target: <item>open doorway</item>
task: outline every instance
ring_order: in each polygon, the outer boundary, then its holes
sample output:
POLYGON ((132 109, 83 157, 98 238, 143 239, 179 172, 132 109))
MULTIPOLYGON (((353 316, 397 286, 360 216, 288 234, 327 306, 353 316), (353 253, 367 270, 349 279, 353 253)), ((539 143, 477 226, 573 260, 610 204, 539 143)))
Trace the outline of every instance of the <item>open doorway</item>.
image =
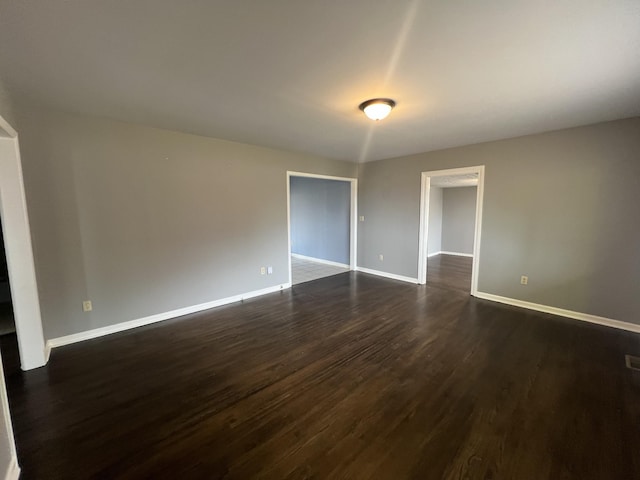
POLYGON ((45 365, 47 361, 44 340, 29 223, 25 195, 17 132, 0 116, 0 214, 4 239, 3 243, 6 254, 8 278, 20 358, 21 368, 27 370, 45 365))
POLYGON ((484 166, 424 172, 422 178, 420 232, 420 249, 418 270, 420 283, 459 291, 470 292, 473 296, 477 292, 477 288, 484 181, 484 166))
POLYGON ((12 335, 16 332, 12 305, 7 262, 5 249, 4 246, 4 238, 1 225, 0 223, 0 337, 7 335, 12 335))
POLYGON ((290 283, 294 285, 346 272, 355 269, 356 249, 356 208, 357 180, 352 178, 336 177, 307 174, 296 172, 287 172, 288 222, 289 246, 290 283))

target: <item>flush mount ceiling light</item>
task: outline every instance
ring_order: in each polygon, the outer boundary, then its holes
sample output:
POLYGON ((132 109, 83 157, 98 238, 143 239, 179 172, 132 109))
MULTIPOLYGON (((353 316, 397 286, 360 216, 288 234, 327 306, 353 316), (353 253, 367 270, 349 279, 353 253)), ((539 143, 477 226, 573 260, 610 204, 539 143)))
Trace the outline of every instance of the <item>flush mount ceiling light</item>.
POLYGON ((359 105, 359 109, 363 111, 368 118, 376 121, 381 120, 387 117, 396 104, 394 100, 386 98, 377 98, 375 99, 371 99, 364 102, 359 105))

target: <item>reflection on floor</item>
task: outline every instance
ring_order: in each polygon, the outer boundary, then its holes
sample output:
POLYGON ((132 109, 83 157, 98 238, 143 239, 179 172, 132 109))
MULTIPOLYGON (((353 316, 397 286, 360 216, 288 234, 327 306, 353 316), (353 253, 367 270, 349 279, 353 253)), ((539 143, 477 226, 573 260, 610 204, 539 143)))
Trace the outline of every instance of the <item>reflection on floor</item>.
POLYGON ((474 258, 452 255, 442 254, 427 258, 427 285, 458 290, 470 293, 471 287, 472 263, 474 258))
POLYGON ((304 259, 291 255, 292 271, 292 284, 294 285, 350 271, 349 269, 312 261, 307 259, 304 259))

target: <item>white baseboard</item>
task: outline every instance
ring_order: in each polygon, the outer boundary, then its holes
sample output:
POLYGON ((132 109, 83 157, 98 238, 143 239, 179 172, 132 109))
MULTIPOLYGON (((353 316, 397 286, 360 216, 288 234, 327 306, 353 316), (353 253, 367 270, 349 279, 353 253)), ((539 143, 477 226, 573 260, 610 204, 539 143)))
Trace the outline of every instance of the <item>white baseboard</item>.
POLYGON ((442 251, 438 253, 440 254, 449 255, 467 257, 473 257, 473 254, 462 253, 458 252, 442 251))
POLYGON ((462 253, 456 252, 443 251, 440 251, 429 254, 428 254, 427 258, 443 254, 448 255, 458 256, 467 257, 473 257, 473 254, 462 253))
POLYGON ((12 457, 8 466, 7 469, 5 476, 5 480, 18 480, 20 475, 20 468, 17 463, 17 459, 14 455, 14 457, 12 457))
POLYGON ((297 254, 292 253, 291 256, 300 259, 328 265, 338 267, 350 269, 350 265, 318 258, 297 254))
POLYGON ((142 318, 95 329, 61 337, 50 339, 46 342, 46 347, 49 351, 53 348, 91 339, 163 321, 225 305, 245 300, 259 296, 283 290, 291 287, 291 283, 286 283, 271 287, 213 301, 193 306, 187 307, 142 318))
POLYGON ((509 305, 551 314, 605 326, 638 333, 640 333, 640 325, 633 324, 628 322, 621 321, 584 313, 572 311, 554 307, 533 303, 511 298, 480 292, 476 292, 475 297, 509 305))
POLYGON ((356 271, 369 274, 397 280, 414 284, 418 284, 417 278, 413 278, 394 274, 386 272, 370 269, 362 267, 356 267, 356 271))

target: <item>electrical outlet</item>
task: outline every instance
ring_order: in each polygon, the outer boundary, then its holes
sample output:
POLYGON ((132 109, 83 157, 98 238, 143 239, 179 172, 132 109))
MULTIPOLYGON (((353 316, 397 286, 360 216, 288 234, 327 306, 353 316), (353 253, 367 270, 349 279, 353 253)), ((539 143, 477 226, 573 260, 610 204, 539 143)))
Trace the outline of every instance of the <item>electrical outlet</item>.
POLYGON ((359 221, 362 222, 366 221, 365 220, 365 219, 364 215, 363 215, 359 217, 359 221))
POLYGON ((523 276, 525 275, 521 276, 521 280, 520 281, 521 285, 528 285, 528 276, 523 276))
POLYGON ((383 254, 379 254, 379 260, 382 261, 384 260, 384 258, 383 254))
POLYGON ((82 302, 82 307, 84 312, 87 312, 92 311, 92 302, 89 300, 87 300, 82 302))
POLYGON ((267 274, 269 275, 273 274, 273 268, 272 266, 268 266, 267 269, 267 274))
POLYGON ((266 267, 262 266, 261 268, 260 266, 260 273, 261 275, 265 275, 266 273, 266 267))

